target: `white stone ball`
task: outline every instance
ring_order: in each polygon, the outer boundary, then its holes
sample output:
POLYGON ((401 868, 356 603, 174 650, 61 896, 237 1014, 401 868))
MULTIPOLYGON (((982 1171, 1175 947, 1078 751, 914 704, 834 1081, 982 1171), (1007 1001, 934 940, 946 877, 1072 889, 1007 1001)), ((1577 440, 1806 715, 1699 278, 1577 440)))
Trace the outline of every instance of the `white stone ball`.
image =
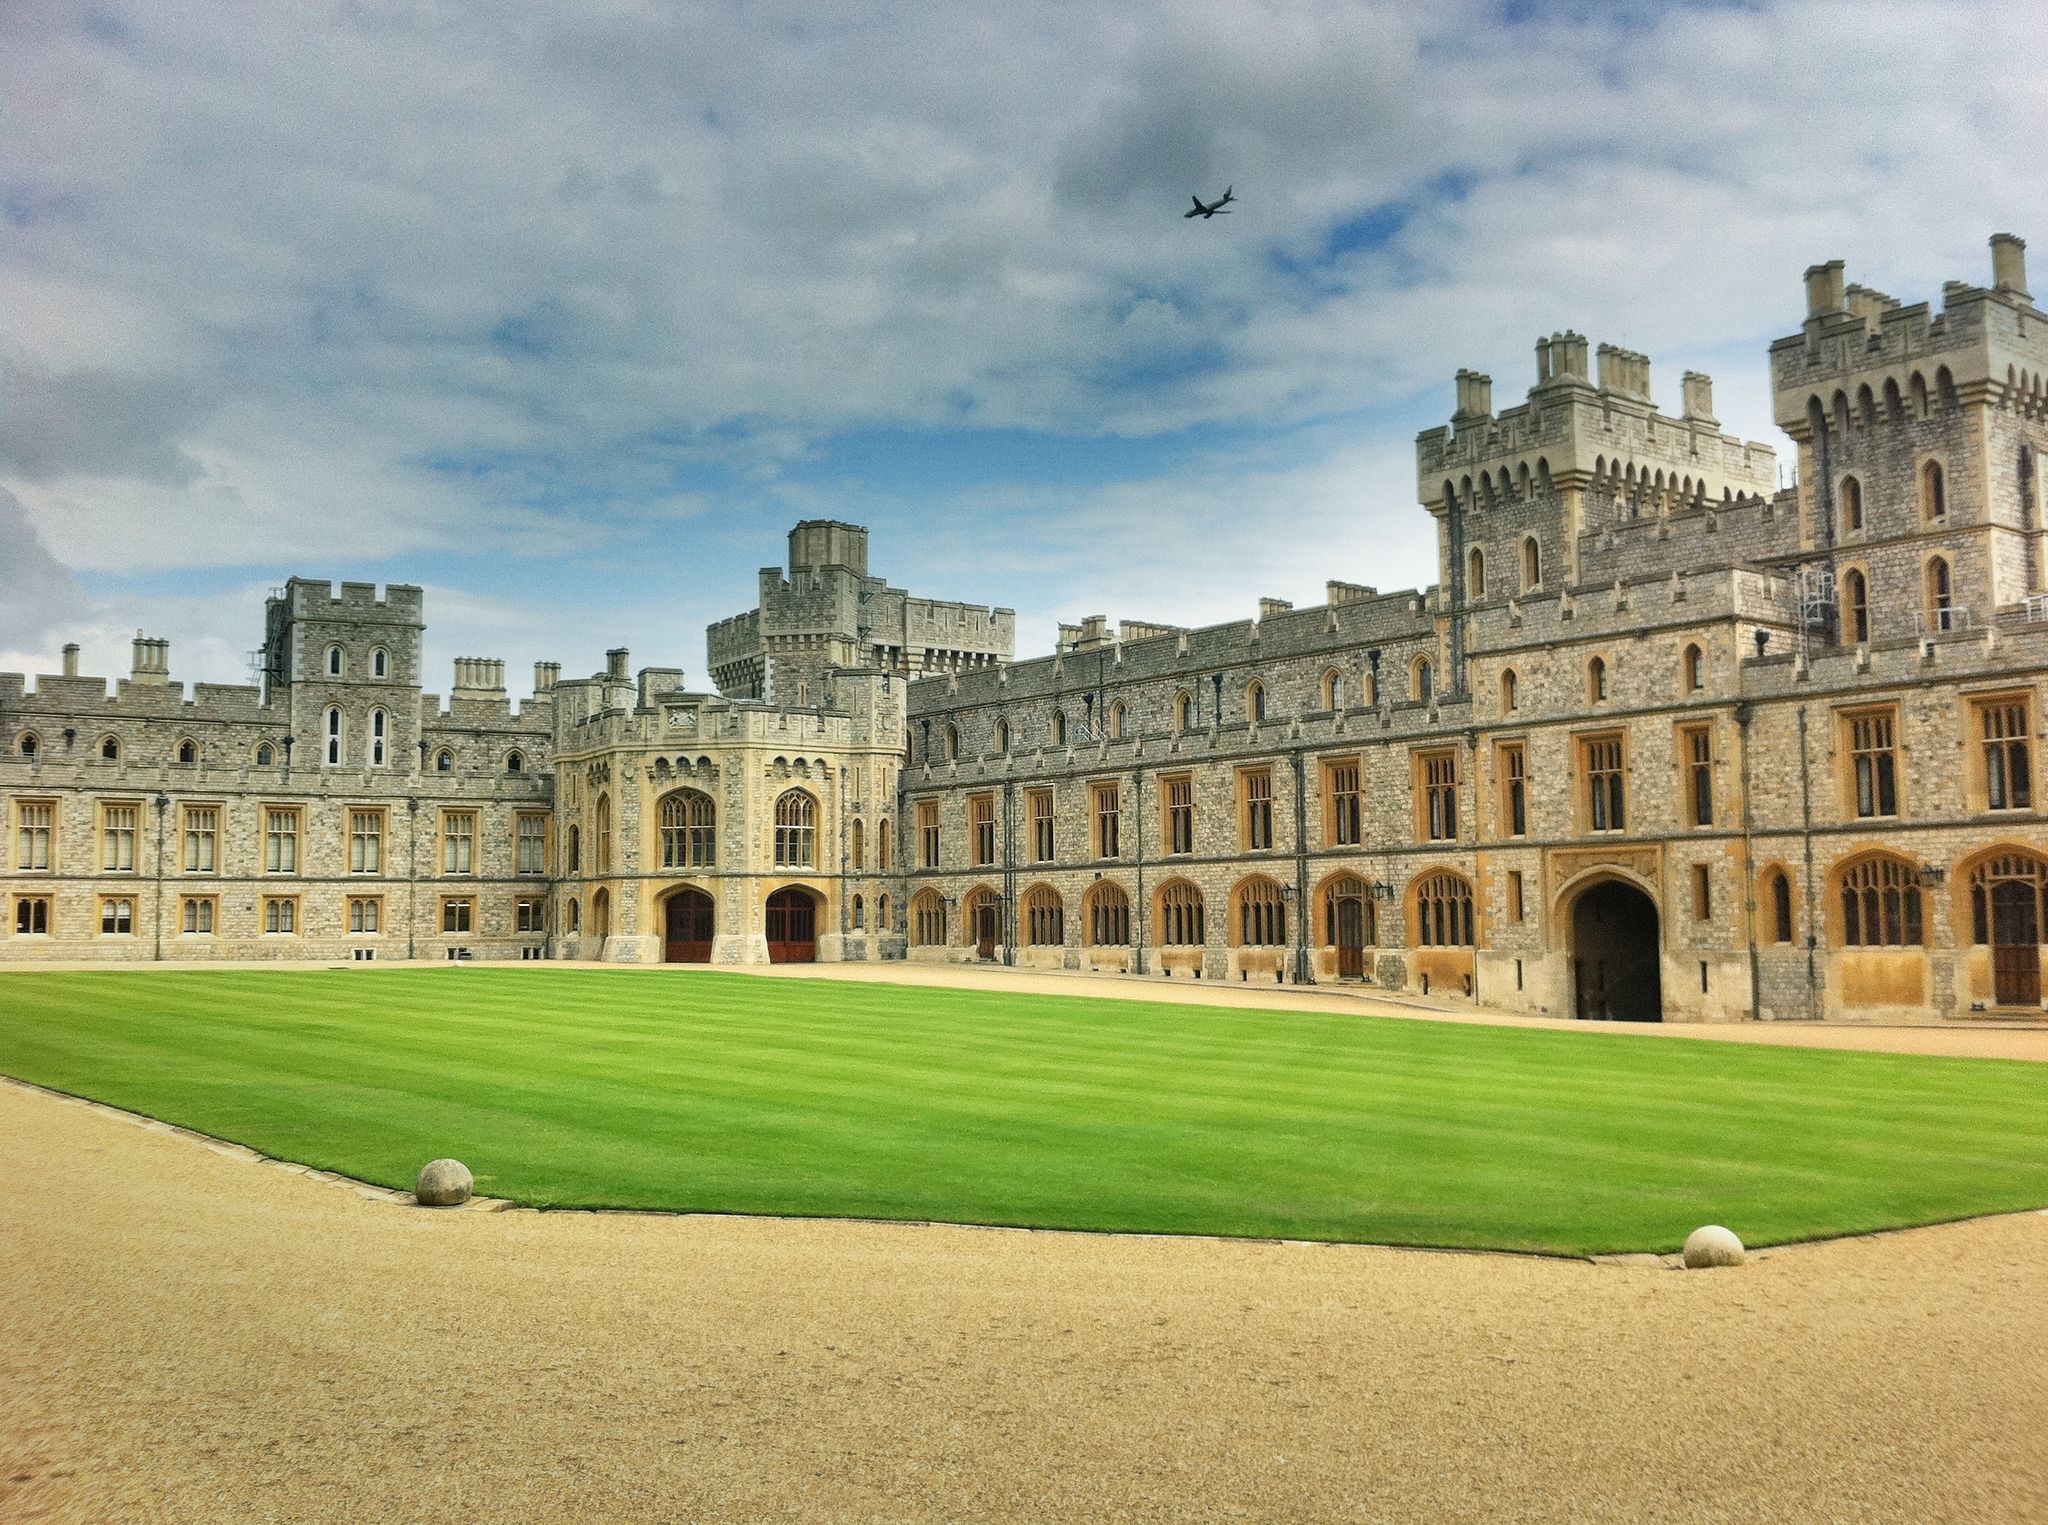
POLYGON ((1707 1224, 1690 1233, 1684 1245, 1683 1258, 1685 1266, 1689 1269, 1741 1266, 1746 1260, 1746 1253, 1740 1238, 1726 1227, 1707 1224))
POLYGON ((417 1202, 422 1205, 435 1206, 459 1205, 469 1200, 473 1190, 473 1176, 469 1169, 458 1160, 444 1158, 433 1161, 422 1169, 417 1180, 415 1194, 417 1202))

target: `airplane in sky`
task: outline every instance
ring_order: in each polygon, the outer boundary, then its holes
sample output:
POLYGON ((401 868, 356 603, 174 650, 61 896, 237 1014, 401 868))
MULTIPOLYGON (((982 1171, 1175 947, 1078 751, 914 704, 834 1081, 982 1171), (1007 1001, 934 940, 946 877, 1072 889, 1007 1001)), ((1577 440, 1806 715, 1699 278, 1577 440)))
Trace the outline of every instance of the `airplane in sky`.
POLYGON ((1226 205, 1234 199, 1232 188, 1227 187, 1225 193, 1214 203, 1204 204, 1197 195, 1191 198, 1194 204, 1192 209, 1184 213, 1184 218, 1202 217, 1206 219, 1218 214, 1230 215, 1226 205))

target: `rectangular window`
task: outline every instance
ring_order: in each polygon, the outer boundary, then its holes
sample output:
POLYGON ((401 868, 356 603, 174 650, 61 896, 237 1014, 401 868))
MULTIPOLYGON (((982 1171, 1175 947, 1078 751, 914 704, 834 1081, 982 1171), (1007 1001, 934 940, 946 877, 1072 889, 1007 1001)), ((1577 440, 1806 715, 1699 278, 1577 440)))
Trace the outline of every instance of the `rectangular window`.
POLYGON ((917 816, 921 866, 928 869, 939 867, 941 850, 939 802, 935 800, 925 800, 917 803, 917 816))
POLYGON ((183 872, 198 874, 210 874, 218 871, 219 809, 211 806, 186 806, 183 812, 183 872))
POLYGON ((1195 849, 1194 814, 1194 784, 1191 776, 1182 775, 1162 780, 1165 803, 1167 852, 1174 855, 1192 854, 1195 849))
POLYGON ((106 872, 132 872, 135 867, 135 850, 139 819, 139 806, 130 804, 104 806, 102 817, 101 869, 106 872))
POLYGON ((271 808, 265 810, 265 871, 276 874, 295 874, 298 868, 298 845, 300 829, 300 812, 295 808, 271 808))
POLYGON ((380 810, 354 810, 349 813, 349 869, 352 874, 380 874, 382 870, 382 840, 384 828, 384 813, 380 810))
POLYGON ((1448 841, 1457 839, 1457 754, 1451 751, 1419 754, 1418 762, 1421 822, 1425 839, 1433 841, 1448 841))
POLYGON ((14 931, 18 935, 47 935, 51 926, 50 903, 47 897, 17 897, 15 904, 14 931))
POLYGON ((1586 738, 1581 743, 1581 755, 1588 793, 1587 827, 1594 832, 1619 832, 1626 825, 1623 742, 1619 736, 1586 738))
POLYGON ((466 898, 445 898, 442 903, 442 933, 447 934, 469 934, 472 930, 473 902, 466 898))
POLYGON ((1120 794, 1118 784, 1095 784, 1092 791, 1095 857, 1100 858, 1116 858, 1120 852, 1120 794))
POLYGON ((298 901, 293 897, 269 897, 264 900, 264 933, 277 935, 295 934, 298 930, 298 901))
POLYGON ((973 861, 975 865, 990 865, 996 861, 996 839, 995 798, 991 793, 969 796, 968 805, 973 861))
POLYGON ((130 897, 107 897, 101 901, 101 934, 109 936, 128 936, 133 934, 135 901, 130 897))
POLYGON ((1273 844, 1273 811, 1272 776, 1270 770, 1260 769, 1241 773, 1242 841, 1246 850, 1269 850, 1273 844))
POLYGON ((515 928, 522 933, 543 933, 546 928, 546 903, 544 899, 528 897, 518 899, 515 904, 515 928))
POLYGON ((477 818, 473 811, 449 811, 443 815, 441 864, 443 874, 468 875, 475 873, 474 855, 477 818))
POLYGON ((1524 920, 1524 894, 1523 873, 1518 870, 1510 870, 1507 875, 1506 885, 1507 895, 1507 919, 1518 924, 1524 920))
POLYGON ((1526 835, 1528 829, 1526 748, 1523 743, 1503 744, 1499 751, 1502 794, 1502 827, 1504 835, 1518 837, 1526 835))
POLYGON ((377 934, 381 928, 381 899, 374 897, 350 897, 347 903, 348 929, 351 934, 377 934))
POLYGON ((537 875, 546 873, 547 816, 536 814, 520 814, 517 819, 516 844, 516 871, 523 875, 537 875))
POLYGON ((1991 810, 2025 810, 2031 808, 2031 780, 2028 707, 2024 701, 2008 700, 1979 706, 1983 753, 1986 807, 1991 810))
POLYGON ((209 936, 215 929, 217 902, 213 897, 189 896, 182 898, 181 923, 183 933, 209 936))
POLYGON ((1033 859, 1038 862, 1052 862, 1055 854, 1054 795, 1051 789, 1032 790, 1029 799, 1032 828, 1033 859))
POLYGON ((1889 709, 1847 716, 1851 755, 1855 813, 1860 819, 1897 816, 1896 711, 1889 709))
POLYGON ((1695 827, 1711 826, 1714 822, 1712 745, 1711 729, 1706 726, 1687 726, 1679 730, 1680 754, 1684 771, 1684 789, 1690 824, 1695 827))
POLYGON ((1709 920, 1712 914, 1711 897, 1711 880, 1708 866, 1704 864, 1694 864, 1691 869, 1693 919, 1701 921, 1709 920))
POLYGON ((17 868, 26 871, 48 871, 52 866, 52 851, 56 805, 47 801, 22 801, 17 804, 17 868))
POLYGON ((1329 846, 1358 846, 1362 841, 1362 804, 1360 763, 1355 757, 1328 763, 1325 770, 1326 797, 1329 803, 1329 846))

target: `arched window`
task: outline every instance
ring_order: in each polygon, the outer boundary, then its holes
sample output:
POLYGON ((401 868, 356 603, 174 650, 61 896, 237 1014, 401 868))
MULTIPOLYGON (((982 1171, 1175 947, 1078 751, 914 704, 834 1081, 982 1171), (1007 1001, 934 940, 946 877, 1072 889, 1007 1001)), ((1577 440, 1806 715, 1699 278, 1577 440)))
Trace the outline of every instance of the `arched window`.
POLYGON ((1240 945, 1248 946, 1284 946, 1287 938, 1285 901, 1281 887, 1270 879, 1257 878, 1244 881, 1238 891, 1238 929, 1240 945))
POLYGON ((1884 403, 1887 421, 1895 424, 1903 420, 1903 404, 1899 388, 1895 379, 1887 378, 1884 384, 1884 403))
POLYGON ((118 761, 120 756, 120 744, 117 737, 109 735, 102 738, 99 745, 99 754, 102 760, 113 761, 118 761))
POLYGON ((1541 556, 1538 541, 1534 536, 1524 537, 1521 550, 1521 591, 1525 594, 1538 589, 1541 583, 1541 556))
POLYGON ((1266 692, 1262 682, 1255 679, 1248 684, 1246 691, 1245 709, 1247 720, 1253 723, 1262 722, 1266 717, 1266 692))
POLYGON ((1467 560, 1467 581, 1466 596, 1469 601, 1478 601, 1484 599, 1486 593, 1484 556, 1481 548, 1475 547, 1470 550, 1467 560))
POLYGON ((1695 644, 1688 644, 1683 650, 1681 668, 1681 684, 1686 692, 1698 692, 1705 688, 1705 660, 1702 648, 1695 644))
POLYGON ((876 835, 877 843, 877 868, 885 873, 891 869, 893 861, 893 832, 890 820, 884 816, 878 823, 876 835))
POLYGON ((777 867, 810 867, 815 865, 816 803, 805 791, 792 789, 784 793, 777 801, 775 811, 774 861, 777 867))
POLYGON ((1840 882, 1844 946, 1919 946, 1924 942, 1921 892, 1912 866, 1892 857, 1876 856, 1857 861, 1843 870, 1840 882))
POLYGON ((524 768, 524 758, 521 752, 514 750, 508 754, 505 765, 507 773, 522 773, 524 768))
POLYGON ((593 847, 593 871, 600 875, 609 875, 612 870, 612 829, 611 808, 608 794, 601 793, 596 802, 594 816, 593 847))
POLYGON ((1346 876, 1330 882, 1324 892, 1325 928, 1325 944, 1340 947, 1352 944, 1369 948, 1377 943, 1376 909, 1369 886, 1361 878, 1346 876))
POLYGON ((662 802, 660 817, 662 864, 668 868, 715 866, 715 805, 708 795, 690 789, 669 795, 662 802))
POLYGON ((1503 670, 1500 680, 1500 691, 1502 713, 1515 713, 1518 708, 1518 677, 1513 668, 1503 670))
POLYGON ((917 893, 912 899, 910 909, 911 915, 910 940, 912 945, 921 947, 942 946, 947 942, 945 904, 937 890, 928 888, 917 893))
POLYGON ((1049 729, 1051 745, 1064 746, 1066 741, 1066 718, 1062 709, 1055 709, 1052 714, 1049 729))
POLYGON ((370 761, 373 766, 382 766, 386 763, 387 741, 387 715, 383 709, 373 710, 370 717, 370 761))
POLYGON ((1363 703, 1368 708, 1376 708, 1379 703, 1379 687, 1377 667, 1368 670, 1363 679, 1363 703))
POLYGON ((1946 515, 1945 478, 1942 466, 1938 461, 1929 460, 1923 463, 1920 474, 1921 502, 1923 517, 1929 521, 1943 520, 1946 515))
POLYGON ((1177 692, 1173 704, 1173 728, 1176 734, 1184 733, 1190 728, 1192 709, 1191 695, 1185 689, 1177 692))
POLYGON ((863 897, 857 894, 852 897, 851 904, 851 912, 852 926, 856 929, 865 929, 865 910, 863 897))
MULTIPOLYGON (((176 752, 177 762, 182 765, 196 765, 199 760, 199 750, 197 744, 190 738, 180 740, 176 752)), ((339 711, 330 711, 331 731, 335 753, 334 761, 339 761, 338 740, 339 711)))
POLYGON ((1203 900, 1199 889, 1187 880, 1176 880, 1159 890, 1158 917, 1160 942, 1166 946, 1200 946, 1205 940, 1203 900))
POLYGON ((956 725, 949 723, 946 728, 944 737, 945 747, 945 759, 950 762, 957 761, 959 754, 959 733, 956 725))
POLYGON ((257 766, 266 767, 273 765, 275 753, 272 744, 268 742, 263 742, 258 745, 255 752, 255 761, 257 766))
POLYGON ((1416 938, 1419 946, 1471 946, 1475 944, 1474 902, 1470 883, 1461 876, 1447 871, 1428 875, 1417 884, 1415 892, 1416 938))
MULTIPOLYGON (((2048 885, 2048 865, 2030 853, 2016 852, 2000 855, 1977 866, 1970 876, 1973 942, 1981 946, 1990 946, 1997 931, 2000 945, 2040 947, 2048 921, 2044 919, 2044 885, 2048 885)), ((2008 998, 1998 997, 1998 1004, 2011 1004, 2008 998)))
POLYGON ((567 867, 571 874, 581 873, 580 827, 572 824, 567 831, 567 867))
POLYGON ((1428 658, 1418 657, 1411 668, 1411 697, 1427 703, 1433 696, 1433 670, 1428 658))
POLYGON ((383 647, 374 648, 371 655, 372 676, 377 679, 386 679, 389 674, 389 664, 388 653, 383 647))
POLYGON ((1860 531, 1864 529, 1864 515, 1862 494, 1859 479, 1852 475, 1843 477, 1839 494, 1842 513, 1842 522, 1845 530, 1860 531))
POLYGON ((580 931, 580 905, 578 900, 572 897, 567 901, 567 928, 570 933, 576 933, 580 931))
MULTIPOLYGON (((325 713, 324 724, 325 745, 324 756, 326 764, 330 766, 340 765, 342 758, 342 717, 339 707, 329 707, 325 713)), ((181 754, 181 761, 185 760, 181 754)))
POLYGON ((25 731, 18 737, 17 748, 23 758, 33 759, 38 755, 40 748, 40 739, 34 731, 25 731))
POLYGON ((1849 569, 1842 579, 1842 604, 1845 631, 1853 644, 1867 644, 1870 637, 1867 579, 1860 569, 1849 569))
POLYGON ((1129 898, 1120 886, 1110 881, 1102 881, 1094 886, 1087 899, 1087 917, 1088 941, 1091 946, 1125 946, 1129 944, 1131 923, 1129 898))
POLYGON ((1006 719, 997 719, 994 729, 994 748, 997 755, 1007 755, 1010 749, 1010 727, 1006 719))
POLYGON ((1791 885, 1788 875, 1781 869, 1773 869, 1766 875, 1766 892, 1762 900, 1768 912, 1766 926, 1774 943, 1787 946, 1796 940, 1791 885))
POLYGON ((994 890, 982 886, 971 891, 964 897, 961 908, 961 926, 963 943, 975 946, 985 938, 992 945, 1003 941, 999 898, 994 890))
POLYGON ((1340 670, 1333 668, 1326 671, 1322 679, 1323 707, 1326 711, 1335 712, 1343 709, 1345 696, 1343 675, 1340 670))
POLYGON ((1958 614, 1953 605, 1950 570, 1946 559, 1937 556, 1930 559, 1926 569, 1926 603, 1927 627, 1930 631, 1943 632, 1957 628, 1959 623, 1958 614))
POLYGON ((1909 394, 1911 405, 1911 414, 1914 419, 1923 420, 1930 416, 1928 390, 1923 376, 1915 372, 1909 380, 1909 394))
POLYGON ((875 928, 878 932, 886 933, 894 929, 891 919, 891 903, 889 895, 885 893, 877 897, 875 928))
POLYGON ((436 753, 435 768, 437 772, 445 773, 453 771, 453 751, 445 748, 436 753))
POLYGON ((2028 529, 2037 528, 2036 496, 2037 492, 2035 458, 2029 447, 2023 445, 2019 448, 2017 472, 2021 527, 2028 529))
POLYGON ((1605 703, 1609 696, 1609 677, 1606 663, 1602 657, 1595 656, 1589 660, 1586 670, 1588 702, 1594 704, 1605 703))
POLYGON ((1109 739, 1120 740, 1124 738, 1126 713, 1126 707, 1123 701, 1119 700, 1112 703, 1109 714, 1109 739))
POLYGON ((341 677, 344 672, 344 660, 342 648, 338 645, 333 645, 328 648, 326 659, 327 673, 329 677, 341 677))
POLYGON ((1875 424, 1877 416, 1874 394, 1867 383, 1859 387, 1857 398, 1858 422, 1865 427, 1875 424))
POLYGON ((1024 902, 1027 944, 1033 946, 1059 946, 1064 944, 1064 910, 1062 898, 1050 886, 1040 885, 1027 892, 1024 902))
POLYGON ((850 836, 851 865, 854 870, 862 872, 865 868, 865 823, 858 818, 851 823, 850 836))

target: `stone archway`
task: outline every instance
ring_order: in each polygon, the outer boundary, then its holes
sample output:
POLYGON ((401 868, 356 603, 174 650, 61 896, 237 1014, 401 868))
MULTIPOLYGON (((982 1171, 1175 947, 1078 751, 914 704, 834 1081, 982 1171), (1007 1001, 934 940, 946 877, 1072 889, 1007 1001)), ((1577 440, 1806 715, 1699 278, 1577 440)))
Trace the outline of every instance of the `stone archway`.
POLYGON ((1571 919, 1574 1016, 1583 1019, 1662 1021, 1661 938, 1658 910, 1651 897, 1633 884, 1617 879, 1602 879, 1588 886, 1574 901, 1571 919))
POLYGON ((817 932, 819 900, 811 891, 797 886, 789 886, 773 891, 766 902, 766 937, 770 963, 809 963, 817 960, 817 932))
POLYGON ((711 897, 700 889, 686 888, 673 893, 664 903, 664 961, 674 963, 707 963, 711 961, 715 929, 715 905, 711 897))

